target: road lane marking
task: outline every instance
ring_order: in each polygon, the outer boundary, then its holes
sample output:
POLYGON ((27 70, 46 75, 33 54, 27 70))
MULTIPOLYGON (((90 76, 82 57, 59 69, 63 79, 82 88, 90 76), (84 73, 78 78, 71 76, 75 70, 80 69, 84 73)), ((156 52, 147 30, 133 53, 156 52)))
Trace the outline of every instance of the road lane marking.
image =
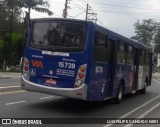
MULTIPOLYGON (((157 104, 148 110, 138 117, 136 117, 140 119, 141 118, 145 118, 145 116, 146 116, 160 106, 160 103, 157 104)), ((132 127, 133 125, 134 124, 129 124, 125 126, 123 127, 132 127)))
POLYGON ((55 97, 53 96, 47 96, 49 97, 45 97, 39 98, 42 100, 43 99, 47 99, 55 97))
POLYGON ((156 81, 158 83, 160 83, 160 81, 156 79, 153 80, 156 81))
POLYGON ((4 86, 0 87, 1 89, 8 88, 13 88, 20 87, 20 85, 15 85, 11 84, 14 86, 4 86))
POLYGON ((1 95, 14 94, 19 93, 28 92, 24 90, 13 90, 15 91, 4 92, 6 91, 0 92, 0 96, 1 95))
POLYGON ((0 86, 10 86, 11 85, 12 86, 21 85, 21 83, 17 83, 15 84, 11 83, 3 84, 0 83, 0 86))
POLYGON ((17 102, 7 103, 4 105, 10 105, 22 103, 25 103, 27 101, 19 101, 17 102))
POLYGON ((154 98, 145 103, 138 107, 129 112, 119 118, 125 118, 132 114, 134 112, 144 107, 155 100, 160 97, 160 95, 159 95, 154 98))
MULTIPOLYGON (((133 113, 140 109, 144 107, 155 100, 160 97, 160 95, 157 96, 149 101, 148 101, 140 106, 134 109, 120 117, 119 116, 120 120, 122 118, 126 118, 133 113)), ((103 127, 109 127, 113 125, 114 124, 108 124, 103 127)))

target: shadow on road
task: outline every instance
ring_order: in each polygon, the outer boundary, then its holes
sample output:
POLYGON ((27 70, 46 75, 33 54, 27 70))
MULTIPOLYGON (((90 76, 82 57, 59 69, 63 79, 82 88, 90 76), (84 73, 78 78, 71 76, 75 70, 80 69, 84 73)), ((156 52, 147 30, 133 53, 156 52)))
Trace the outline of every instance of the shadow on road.
MULTIPOLYGON (((91 117, 90 113, 93 114, 91 113, 95 114, 95 112, 100 113, 100 114, 106 112, 113 112, 114 115, 114 111, 112 111, 113 107, 115 107, 117 109, 116 107, 122 108, 123 104, 124 103, 129 100, 133 99, 137 99, 142 97, 143 99, 143 95, 138 94, 132 95, 129 94, 125 96, 123 101, 122 104, 113 104, 113 100, 110 100, 98 102, 93 102, 78 100, 58 97, 51 100, 47 100, 42 102, 39 102, 34 104, 28 105, 31 108, 35 110, 44 111, 52 113, 53 111, 54 115, 56 113, 68 114, 70 116, 79 117, 83 117, 83 116, 87 117, 89 114, 89 117, 91 117)), ((98 117, 93 115, 92 117, 98 117)), ((46 115, 42 116, 45 117, 45 116, 46 115)))
POLYGON ((112 105, 111 100, 100 102, 92 102, 79 100, 64 98, 57 98, 59 99, 55 99, 39 103, 37 103, 30 105, 33 109, 34 108, 41 110, 47 110, 51 112, 59 111, 64 113, 68 113, 75 114, 78 116, 78 115, 87 113, 94 111, 107 106, 111 106, 112 105))

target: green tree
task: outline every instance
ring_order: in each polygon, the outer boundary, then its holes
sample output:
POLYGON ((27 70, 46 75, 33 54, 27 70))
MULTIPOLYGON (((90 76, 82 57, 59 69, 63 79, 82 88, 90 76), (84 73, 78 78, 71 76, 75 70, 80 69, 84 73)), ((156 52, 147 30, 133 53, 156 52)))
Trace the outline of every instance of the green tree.
POLYGON ((25 29, 23 28, 24 26, 22 22, 21 16, 22 10, 23 7, 28 8, 28 12, 30 16, 30 12, 32 8, 33 9, 40 12, 44 12, 50 14, 48 15, 54 14, 47 8, 49 7, 49 3, 47 1, 41 0, 5 0, 2 2, 0 2, 0 67, 1 69, 4 62, 5 60, 6 65, 14 65, 18 64, 18 60, 23 56, 25 39, 24 35, 25 29))
POLYGON ((0 67, 1 69, 4 62, 5 60, 6 65, 14 65, 18 64, 18 60, 23 56, 24 42, 24 35, 22 26, 23 26, 22 20, 21 17, 21 8, 19 5, 19 0, 5 0, 2 2, 0 2, 0 67))
POLYGON ((20 15, 19 10, 20 12, 19 4, 19 0, 5 0, 5 2, 8 8, 9 13, 9 17, 10 21, 9 22, 10 32, 10 36, 11 36, 13 31, 14 21, 16 17, 16 15, 20 15))
POLYGON ((9 17, 9 13, 8 9, 6 5, 6 2, 2 1, 4 2, 0 2, 0 37, 2 37, 5 32, 9 30, 9 19, 8 21, 9 17))
POLYGON ((149 45, 150 45, 152 39, 153 39, 155 33, 156 35, 157 30, 156 27, 157 29, 157 24, 153 19, 149 19, 147 20, 143 20, 141 24, 140 20, 139 20, 134 24, 135 28, 135 33, 136 35, 130 38, 136 40, 144 44, 149 45))
POLYGON ((28 17, 30 20, 30 15, 31 9, 35 10, 39 12, 48 13, 48 15, 52 15, 54 13, 48 9, 49 5, 48 1, 40 0, 19 0, 20 4, 19 2, 19 6, 24 7, 28 9, 28 17))
POLYGON ((143 20, 141 23, 139 19, 134 25, 135 27, 135 33, 136 35, 130 38, 136 40, 137 40, 137 41, 146 45, 150 46, 152 45, 150 44, 155 45, 155 51, 154 49, 155 53, 156 53, 160 52, 160 22, 157 22, 152 19, 147 19, 149 20, 143 20))
POLYGON ((14 33, 13 31, 12 36, 12 42, 10 42, 10 33, 5 34, 5 36, 4 37, 0 39, 0 66, 2 67, 4 60, 6 61, 6 65, 14 65, 12 66, 19 64, 18 61, 23 55, 24 43, 24 39, 21 34, 18 33, 14 33))
POLYGON ((160 53, 160 23, 157 23, 157 33, 155 37, 155 45, 156 43, 155 48, 155 53, 160 53))

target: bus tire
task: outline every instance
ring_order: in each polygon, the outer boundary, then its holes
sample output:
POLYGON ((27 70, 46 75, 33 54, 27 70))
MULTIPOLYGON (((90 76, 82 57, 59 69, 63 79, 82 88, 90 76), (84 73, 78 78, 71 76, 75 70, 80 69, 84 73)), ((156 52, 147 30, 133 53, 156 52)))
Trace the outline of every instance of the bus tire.
POLYGON ((146 92, 147 85, 147 81, 145 81, 144 86, 144 88, 140 90, 141 95, 142 94, 145 94, 146 92))
POLYGON ((114 103, 117 104, 121 103, 121 102, 123 98, 123 94, 124 88, 122 80, 119 85, 117 95, 115 99, 114 98, 114 103))

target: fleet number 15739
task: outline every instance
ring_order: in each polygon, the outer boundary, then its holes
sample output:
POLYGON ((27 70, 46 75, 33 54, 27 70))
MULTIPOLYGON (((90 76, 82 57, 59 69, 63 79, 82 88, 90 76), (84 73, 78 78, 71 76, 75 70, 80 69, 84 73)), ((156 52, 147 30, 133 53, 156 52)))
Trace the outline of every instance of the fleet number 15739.
POLYGON ((60 68, 66 68, 71 69, 75 69, 75 63, 63 62, 58 62, 60 68))

